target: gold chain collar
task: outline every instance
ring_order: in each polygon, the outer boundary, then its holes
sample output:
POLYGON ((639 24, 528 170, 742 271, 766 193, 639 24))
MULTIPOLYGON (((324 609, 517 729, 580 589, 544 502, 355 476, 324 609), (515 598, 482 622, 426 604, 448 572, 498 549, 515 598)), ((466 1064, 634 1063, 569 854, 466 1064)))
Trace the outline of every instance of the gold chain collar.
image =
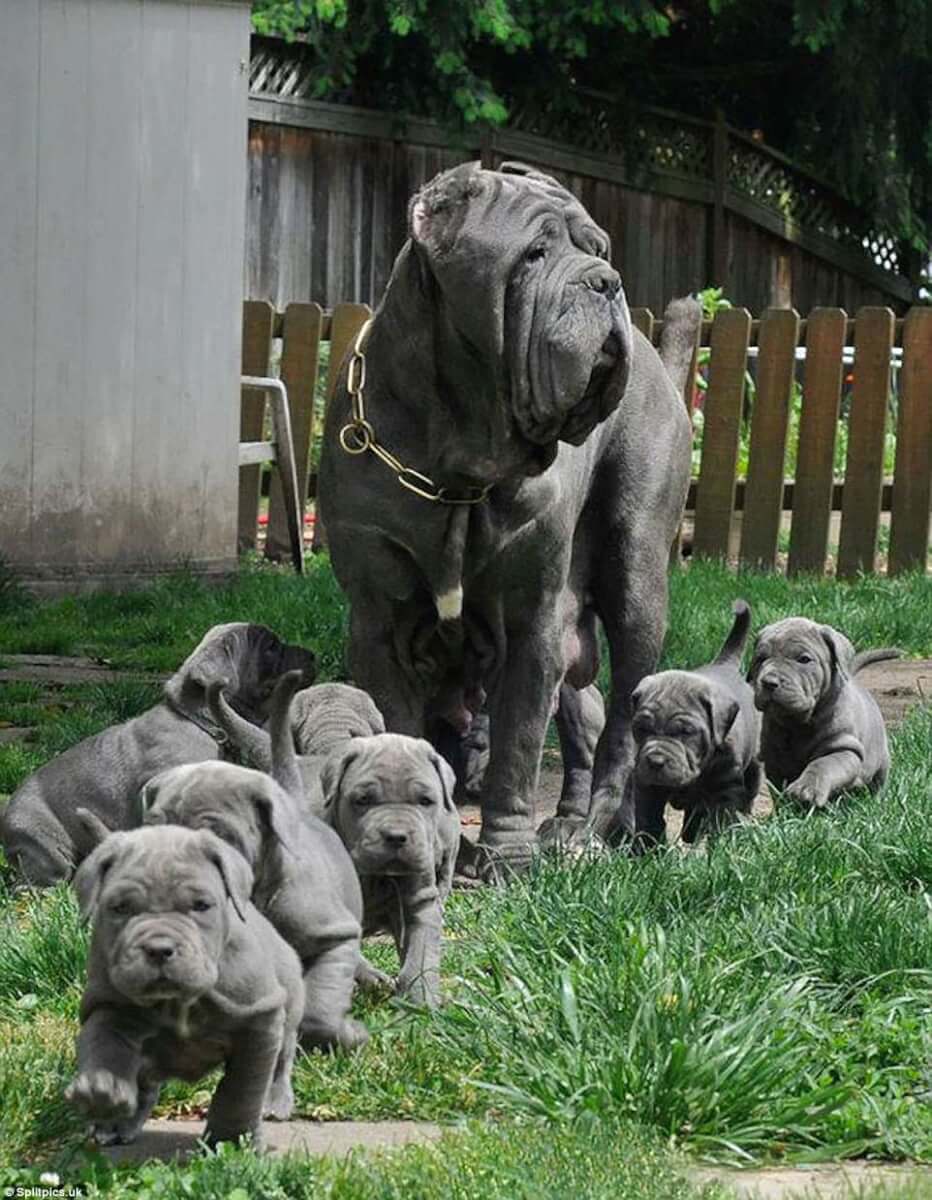
POLYGON ((348 369, 347 388, 351 398, 352 414, 350 421, 341 428, 339 435, 340 445, 347 454, 358 455, 370 451, 393 471, 400 485, 425 500, 450 505, 468 505, 480 503, 486 499, 492 485, 471 488, 465 494, 455 495, 420 472, 403 464, 400 460, 377 441, 373 427, 366 417, 364 393, 366 378, 366 360, 363 348, 372 323, 371 317, 361 328, 355 341, 348 369))

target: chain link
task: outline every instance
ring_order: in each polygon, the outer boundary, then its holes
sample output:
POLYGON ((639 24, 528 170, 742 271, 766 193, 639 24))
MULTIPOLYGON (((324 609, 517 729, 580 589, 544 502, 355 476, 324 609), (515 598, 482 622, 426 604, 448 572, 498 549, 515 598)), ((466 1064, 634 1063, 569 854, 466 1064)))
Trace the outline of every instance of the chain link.
POLYGON ((449 505, 474 504, 485 501, 492 485, 472 487, 464 494, 451 495, 446 488, 437 484, 427 476, 403 463, 377 441, 373 427, 366 417, 365 403, 366 365, 364 347, 372 321, 370 317, 360 329, 353 346, 347 374, 347 390, 351 399, 351 418, 339 431, 339 442, 345 453, 356 456, 370 451, 393 471, 399 484, 407 490, 426 500, 449 505))

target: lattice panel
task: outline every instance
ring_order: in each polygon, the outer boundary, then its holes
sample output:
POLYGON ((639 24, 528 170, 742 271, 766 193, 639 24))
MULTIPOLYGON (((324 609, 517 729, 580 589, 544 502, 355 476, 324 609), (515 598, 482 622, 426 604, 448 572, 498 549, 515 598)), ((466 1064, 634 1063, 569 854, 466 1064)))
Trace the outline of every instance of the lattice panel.
POLYGON ((677 124, 674 120, 653 117, 637 126, 636 134, 640 148, 640 155, 655 171, 673 173, 694 178, 710 179, 712 172, 712 153, 710 132, 700 127, 677 124))
POLYGON ((282 99, 309 98, 313 93, 314 82, 312 67, 299 54, 286 54, 262 47, 254 50, 251 57, 249 89, 251 93, 273 95, 282 99))

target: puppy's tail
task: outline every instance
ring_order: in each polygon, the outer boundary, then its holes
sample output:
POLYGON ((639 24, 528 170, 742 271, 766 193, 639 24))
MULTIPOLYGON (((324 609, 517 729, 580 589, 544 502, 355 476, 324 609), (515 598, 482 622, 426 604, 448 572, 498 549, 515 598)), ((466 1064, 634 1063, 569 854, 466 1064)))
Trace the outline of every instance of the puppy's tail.
POLYGON ((268 736, 264 731, 236 713, 224 696, 222 682, 213 682, 208 687, 206 693, 207 705, 213 719, 236 748, 247 755, 250 762, 259 770, 270 771, 272 759, 268 736))
POLYGON ((271 746, 271 776, 294 800, 304 802, 304 791, 295 749, 291 718, 291 704, 295 693, 305 686, 306 680, 303 671, 293 670, 282 675, 274 691, 271 704, 269 723, 271 746))
POLYGON ((747 602, 742 599, 737 599, 733 605, 734 619, 732 627, 718 655, 714 661, 715 665, 730 665, 739 670, 751 623, 751 610, 747 602))
POLYGON ((872 663, 897 659, 903 657, 903 651, 897 648, 878 648, 857 653, 853 659, 849 671, 852 676, 872 663))
POLYGON ((700 332, 702 317, 702 309, 700 304, 689 296, 671 301, 665 310, 659 349, 660 358, 677 391, 683 393, 700 332))

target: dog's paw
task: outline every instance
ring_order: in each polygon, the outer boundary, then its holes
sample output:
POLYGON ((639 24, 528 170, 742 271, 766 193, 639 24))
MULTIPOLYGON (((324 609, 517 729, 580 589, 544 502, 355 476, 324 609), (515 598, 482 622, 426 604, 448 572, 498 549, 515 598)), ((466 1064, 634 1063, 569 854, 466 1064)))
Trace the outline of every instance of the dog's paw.
POLYGON ((784 792, 784 797, 790 802, 802 808, 808 809, 825 807, 828 801, 828 793, 815 782, 801 776, 787 786, 784 792))
POLYGON ((566 850, 573 842, 585 826, 585 819, 581 817, 566 817, 554 816, 543 821, 537 831, 537 837, 540 850, 545 853, 557 850, 566 850))
POLYGON ((65 1090, 65 1099, 80 1111, 94 1118, 129 1119, 136 1113, 138 1102, 138 1090, 135 1083, 119 1078, 110 1071, 99 1069, 80 1072, 65 1090))
POLYGON ((290 1082, 273 1086, 269 1092, 264 1109, 263 1116, 268 1119, 283 1121, 290 1119, 294 1109, 295 1099, 290 1082))
MULTIPOLYGON (((348 1016, 343 1022, 338 1039, 339 1045, 346 1050, 355 1050, 367 1044, 370 1039, 369 1031, 361 1022, 348 1016)), ((386 976, 387 981, 391 984, 391 980, 386 976)))
POLYGON ((123 1121, 103 1121, 91 1123, 88 1127, 87 1137, 99 1146, 106 1146, 128 1144, 136 1140, 140 1132, 141 1126, 134 1118, 123 1121))
POLYGON ((506 883, 513 878, 528 871, 534 861, 538 848, 535 835, 530 833, 518 836, 508 835, 501 837, 491 835, 477 844, 475 868, 477 878, 485 882, 498 885, 506 883))
POLYGON ((356 986, 362 991, 389 992, 394 989, 395 983, 393 977, 375 967, 367 961, 362 960, 355 977, 356 986))

